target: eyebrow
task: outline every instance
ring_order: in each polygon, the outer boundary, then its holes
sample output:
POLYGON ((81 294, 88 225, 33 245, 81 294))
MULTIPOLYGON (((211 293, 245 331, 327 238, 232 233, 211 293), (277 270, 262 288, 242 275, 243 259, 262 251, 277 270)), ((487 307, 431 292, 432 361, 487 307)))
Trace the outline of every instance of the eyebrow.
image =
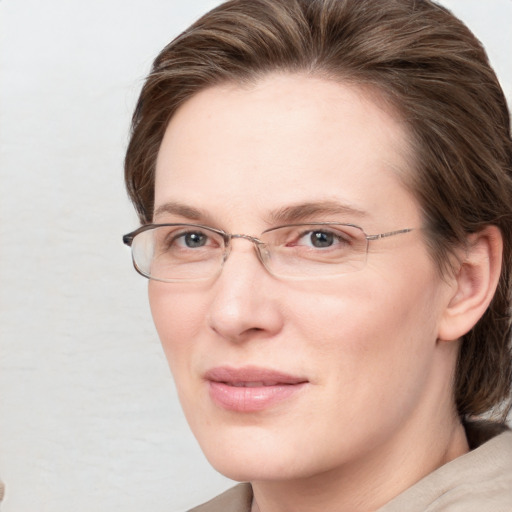
POLYGON ((281 208, 271 213, 270 220, 272 225, 302 222, 321 216, 326 216, 341 215, 345 217, 354 217, 361 218, 367 215, 364 211, 357 208, 355 206, 339 203, 335 201, 321 201, 317 202, 306 202, 281 208))
MULTIPOLYGON (((287 206, 273 211, 269 214, 268 221, 271 226, 297 223, 306 221, 323 216, 335 216, 354 217, 361 218, 367 215, 366 212, 351 205, 341 203, 334 201, 324 200, 326 201, 309 202, 305 202, 287 206)), ((155 218, 165 214, 176 215, 192 221, 204 222, 212 217, 204 210, 178 202, 171 201, 158 206, 155 210, 153 216, 155 218)))
POLYGON ((156 208, 153 214, 153 218, 166 214, 176 215, 195 221, 199 221, 203 219, 210 217, 205 211, 182 203, 176 202, 168 202, 163 204, 156 208))

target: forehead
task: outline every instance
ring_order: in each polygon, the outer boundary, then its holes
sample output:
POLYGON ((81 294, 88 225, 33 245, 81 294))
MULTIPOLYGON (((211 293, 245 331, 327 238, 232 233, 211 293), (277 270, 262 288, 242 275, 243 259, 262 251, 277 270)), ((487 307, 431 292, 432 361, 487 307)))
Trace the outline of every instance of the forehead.
POLYGON ((377 96, 356 87, 309 76, 284 74, 268 76, 249 86, 230 84, 209 88, 197 94, 181 106, 169 123, 157 159, 155 186, 155 209, 169 202, 177 202, 204 210, 213 216, 265 216, 271 211, 298 204, 329 202, 342 204, 373 218, 386 214, 392 222, 399 212, 396 207, 406 200, 414 210, 417 205, 397 177, 410 167, 409 148, 406 131, 399 118, 383 107, 377 96))

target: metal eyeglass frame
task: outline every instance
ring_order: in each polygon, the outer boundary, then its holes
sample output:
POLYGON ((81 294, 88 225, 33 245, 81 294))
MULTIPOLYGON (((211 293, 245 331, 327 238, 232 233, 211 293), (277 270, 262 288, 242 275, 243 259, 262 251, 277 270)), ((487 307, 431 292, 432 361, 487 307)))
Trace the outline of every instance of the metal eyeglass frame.
MULTIPOLYGON (((163 227, 183 226, 188 227, 202 229, 218 234, 223 238, 224 244, 224 250, 222 262, 219 268, 220 272, 231 251, 231 240, 236 239, 244 239, 253 243, 255 247, 258 258, 266 270, 271 274, 279 278, 295 280, 306 279, 311 279, 311 276, 283 276, 277 275, 268 268, 265 257, 262 251, 266 243, 254 236, 243 234, 232 234, 213 227, 199 224, 179 223, 160 223, 156 224, 146 224, 127 234, 122 237, 123 243, 131 248, 133 241, 137 235, 143 232, 163 227)), ((346 226, 360 230, 363 234, 367 242, 367 246, 366 251, 368 251, 368 242, 410 232, 416 228, 406 228, 373 235, 367 235, 362 227, 350 223, 330 222, 313 222, 311 223, 297 223, 277 226, 263 231, 262 235, 278 229, 290 227, 313 226, 346 226)), ((215 277, 214 275, 203 278, 183 279, 163 279, 152 276, 142 271, 137 265, 132 250, 132 260, 135 270, 140 274, 149 279, 164 282, 177 282, 198 281, 215 277)))

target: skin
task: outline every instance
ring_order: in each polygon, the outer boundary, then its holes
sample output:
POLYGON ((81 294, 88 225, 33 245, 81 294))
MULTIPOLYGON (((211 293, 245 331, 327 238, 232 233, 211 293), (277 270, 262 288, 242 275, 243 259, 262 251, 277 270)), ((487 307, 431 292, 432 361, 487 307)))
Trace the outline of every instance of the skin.
POLYGON ((154 222, 200 222, 229 232, 256 235, 275 224, 276 212, 302 203, 339 204, 346 209, 311 212, 306 220, 352 222, 372 234, 413 227, 410 233, 371 242, 365 269, 328 280, 289 281, 271 276, 260 263, 249 241, 237 239, 220 275, 209 281, 190 283, 149 282, 149 296, 153 317, 173 374, 186 417, 211 465, 232 479, 252 481, 255 497, 253 511, 373 511, 444 463, 468 451, 465 434, 453 407, 452 382, 461 328, 454 328, 453 304, 462 292, 455 276, 440 277, 422 238, 420 206, 398 177, 413 168, 405 128, 393 114, 381 108, 376 97, 350 86, 308 76, 282 74, 268 76, 249 87, 229 84, 204 90, 186 102, 170 120, 157 160, 154 222), (249 364, 303 377, 307 383, 289 398, 257 412, 226 411, 211 399, 205 372, 220 365, 238 368, 249 364))

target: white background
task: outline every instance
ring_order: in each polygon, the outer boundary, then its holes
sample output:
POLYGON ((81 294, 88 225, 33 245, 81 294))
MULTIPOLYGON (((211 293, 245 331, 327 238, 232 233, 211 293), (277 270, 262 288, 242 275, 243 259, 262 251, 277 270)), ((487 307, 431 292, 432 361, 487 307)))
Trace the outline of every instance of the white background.
MULTIPOLYGON (((2 512, 72 512, 178 512, 207 499, 231 483, 209 468, 185 424, 146 303, 146 282, 132 270, 128 250, 122 246, 120 235, 138 226, 122 184, 122 160, 127 141, 129 121, 141 83, 159 49, 201 14, 219 2, 211 0, 45 0, 0 0, 0 476, 8 486, 2 512)), ((512 0, 448 0, 444 2, 466 21, 485 44, 509 98, 512 98, 512 0)))

